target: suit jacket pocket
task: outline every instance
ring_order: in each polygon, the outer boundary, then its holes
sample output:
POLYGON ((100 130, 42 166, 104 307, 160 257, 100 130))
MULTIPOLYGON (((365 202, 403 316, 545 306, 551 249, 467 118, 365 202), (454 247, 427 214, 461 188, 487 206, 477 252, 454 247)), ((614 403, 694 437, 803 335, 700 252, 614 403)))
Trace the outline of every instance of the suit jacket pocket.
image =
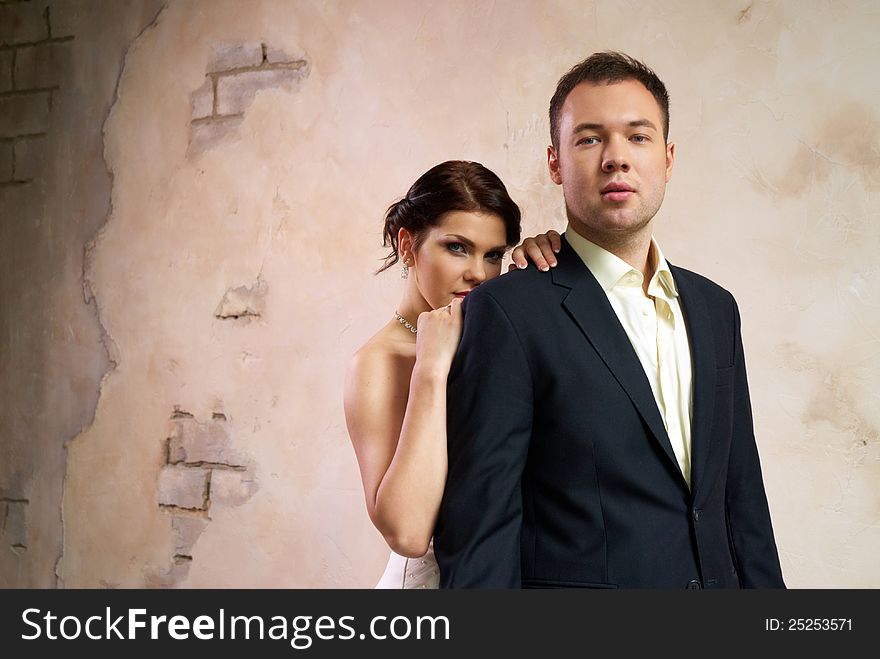
POLYGON ((726 367, 716 368, 716 386, 720 387, 723 386, 728 386, 733 383, 734 370, 734 366, 726 367))
POLYGON ((536 579, 522 579, 522 589, 556 589, 577 588, 600 589, 618 589, 618 584, 596 582, 567 581, 536 579))

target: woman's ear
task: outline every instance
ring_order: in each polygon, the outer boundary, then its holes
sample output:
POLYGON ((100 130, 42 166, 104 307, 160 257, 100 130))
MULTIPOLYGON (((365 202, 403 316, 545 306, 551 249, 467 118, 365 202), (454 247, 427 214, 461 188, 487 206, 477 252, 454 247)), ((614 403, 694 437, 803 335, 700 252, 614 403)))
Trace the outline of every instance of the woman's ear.
POLYGON ((403 264, 410 267, 414 264, 414 236, 405 228, 400 228, 398 232, 398 253, 403 264))

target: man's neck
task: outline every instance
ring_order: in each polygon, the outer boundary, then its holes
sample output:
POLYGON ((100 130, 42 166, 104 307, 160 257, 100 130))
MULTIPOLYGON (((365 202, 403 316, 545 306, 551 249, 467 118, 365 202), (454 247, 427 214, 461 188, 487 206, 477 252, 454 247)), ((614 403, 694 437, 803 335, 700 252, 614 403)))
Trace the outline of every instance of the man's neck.
POLYGON ((647 296, 647 288, 657 264, 652 262, 651 253, 651 244, 653 220, 636 233, 625 235, 613 235, 595 233, 577 223, 570 222, 570 227, 583 237, 621 259, 635 269, 641 272, 643 276, 643 289, 647 296))

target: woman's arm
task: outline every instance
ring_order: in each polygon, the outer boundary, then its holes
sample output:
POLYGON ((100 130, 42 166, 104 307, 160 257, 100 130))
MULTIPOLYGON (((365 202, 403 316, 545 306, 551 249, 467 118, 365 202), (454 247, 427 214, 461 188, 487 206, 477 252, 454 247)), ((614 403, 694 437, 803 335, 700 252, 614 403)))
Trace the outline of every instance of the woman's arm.
POLYGON ((394 551, 405 556, 418 557, 426 552, 432 535, 445 483, 447 469, 446 426, 446 383, 450 365, 461 334, 460 301, 454 300, 451 306, 420 315, 415 365, 410 373, 407 360, 375 349, 361 352, 354 358, 347 377, 345 395, 346 421, 359 464, 369 517, 394 551))

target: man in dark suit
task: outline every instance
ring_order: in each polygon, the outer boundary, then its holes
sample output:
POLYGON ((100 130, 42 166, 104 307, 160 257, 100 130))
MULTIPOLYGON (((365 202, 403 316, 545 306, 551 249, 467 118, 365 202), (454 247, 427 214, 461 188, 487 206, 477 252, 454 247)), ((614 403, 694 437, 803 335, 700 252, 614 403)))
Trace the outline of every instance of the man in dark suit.
POLYGON ((434 538, 443 587, 744 588, 784 587, 754 438, 738 310, 732 294, 700 275, 668 264, 653 237, 653 223, 672 172, 675 145, 668 142, 668 96, 664 85, 647 66, 621 53, 596 53, 561 78, 550 106, 551 140, 547 162, 552 180, 563 188, 569 223, 556 265, 548 274, 531 267, 494 279, 469 294, 464 305, 464 330, 448 383, 448 480, 434 538))

